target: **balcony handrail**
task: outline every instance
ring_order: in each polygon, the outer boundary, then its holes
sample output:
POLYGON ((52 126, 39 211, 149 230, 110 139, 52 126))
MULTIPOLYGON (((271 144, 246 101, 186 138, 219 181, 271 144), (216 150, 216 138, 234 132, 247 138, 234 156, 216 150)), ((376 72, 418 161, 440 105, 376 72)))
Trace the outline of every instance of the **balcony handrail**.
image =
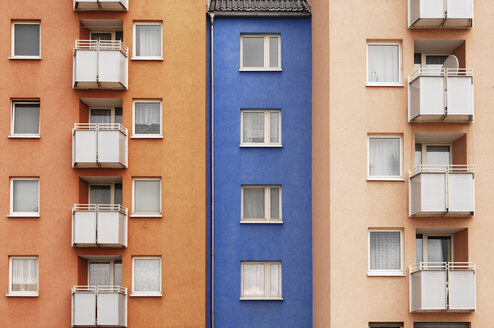
POLYGON ((111 211, 117 211, 123 214, 127 215, 129 210, 125 207, 119 204, 74 204, 72 210, 73 212, 78 211, 95 211, 93 212, 104 211, 106 212, 111 211))
POLYGON ((448 164, 446 165, 442 164, 421 164, 413 169, 409 170, 409 177, 411 178, 416 175, 420 173, 474 173, 474 165, 470 164, 448 164))
POLYGON ((408 77, 408 82, 410 83, 420 76, 446 77, 461 76, 465 76, 472 77, 474 72, 472 68, 424 68, 420 67, 413 74, 408 77))
POLYGON ((420 262, 409 266, 409 270, 410 274, 420 271, 427 270, 443 270, 447 271, 462 270, 471 270, 476 271, 476 266, 474 262, 420 262))
POLYGON ((96 51, 105 50, 119 51, 126 57, 128 57, 128 48, 122 41, 118 40, 85 40, 75 39, 74 54, 76 50, 91 50, 96 51))
POLYGON ((81 285, 74 285, 71 290, 72 294, 78 293, 79 292, 86 293, 90 292, 94 294, 103 293, 117 293, 125 295, 127 295, 127 288, 125 287, 119 286, 117 285, 109 286, 81 285))
POLYGON ((100 130, 104 131, 113 130, 118 130, 124 134, 124 135, 128 135, 128 129, 123 126, 122 124, 118 123, 74 123, 74 131, 77 130, 93 130, 95 131, 100 130))

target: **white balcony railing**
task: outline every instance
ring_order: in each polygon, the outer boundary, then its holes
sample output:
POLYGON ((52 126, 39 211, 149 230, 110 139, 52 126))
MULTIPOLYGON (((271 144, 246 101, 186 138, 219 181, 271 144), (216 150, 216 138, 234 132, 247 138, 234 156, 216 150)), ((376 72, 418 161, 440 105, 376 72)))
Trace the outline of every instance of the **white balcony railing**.
POLYGON ((409 172, 410 178, 409 189, 409 196, 410 216, 473 216, 475 211, 475 194, 474 169, 473 165, 420 165, 409 172))
POLYGON ((72 247, 127 247, 128 231, 128 209, 118 204, 74 204, 72 211, 72 247))
POLYGON ((75 11, 128 11, 128 0, 73 0, 73 7, 75 11))
POLYGON ((473 121, 474 108, 473 87, 473 69, 467 68, 419 68, 413 75, 409 76, 409 121, 414 122, 437 122, 441 121, 458 122, 469 122, 473 121))
POLYGON ((473 0, 409 0, 409 28, 468 28, 473 27, 473 0))
POLYGON ((76 40, 74 48, 73 79, 73 87, 79 89, 105 89, 126 90, 128 83, 128 47, 122 41, 116 40, 76 40))
POLYGON ((118 123, 75 123, 72 131, 73 137, 73 154, 72 159, 73 167, 84 168, 92 167, 117 168, 126 168, 128 159, 128 130, 118 123))
POLYGON ((127 288, 119 286, 79 286, 77 285, 72 287, 72 311, 71 315, 72 327, 127 327, 127 288))
POLYGON ((476 270, 475 263, 469 262, 421 262, 409 267, 410 273, 410 312, 433 311, 475 311, 476 307, 476 283, 475 274, 476 270))

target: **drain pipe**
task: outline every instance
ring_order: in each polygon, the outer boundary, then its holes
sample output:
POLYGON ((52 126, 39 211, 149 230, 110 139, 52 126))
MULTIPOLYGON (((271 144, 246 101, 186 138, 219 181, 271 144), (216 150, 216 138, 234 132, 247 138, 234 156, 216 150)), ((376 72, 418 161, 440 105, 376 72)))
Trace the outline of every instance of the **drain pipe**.
MULTIPOLYGON (((211 208, 211 328, 215 328, 215 191, 214 148, 214 89, 214 18, 214 13, 210 13, 210 62, 211 104, 211 111, 210 120, 211 128, 210 126, 211 134, 211 208)), ((209 9, 209 3, 208 5, 208 11, 209 9)))

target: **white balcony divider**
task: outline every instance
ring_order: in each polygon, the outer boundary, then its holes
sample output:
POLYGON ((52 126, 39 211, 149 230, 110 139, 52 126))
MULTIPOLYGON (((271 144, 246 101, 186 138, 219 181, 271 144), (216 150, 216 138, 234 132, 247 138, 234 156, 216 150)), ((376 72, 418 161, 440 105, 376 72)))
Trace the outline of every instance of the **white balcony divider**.
POLYGON ((409 198, 410 216, 473 216, 475 211, 475 198, 474 165, 420 165, 409 172, 410 179, 409 188, 409 198))
POLYGON ((77 285, 72 287, 72 311, 71 315, 72 327, 94 327, 98 326, 113 327, 127 327, 127 288, 119 286, 83 286, 77 285))
POLYGON ((473 27, 473 0, 409 0, 409 28, 468 28, 473 27))
POLYGON ((73 0, 73 7, 75 11, 128 11, 128 0, 73 0))
POLYGON ((410 312, 441 311, 476 311, 476 283, 475 274, 476 270, 475 263, 469 262, 420 262, 409 267, 410 277, 410 312))
POLYGON ((74 204, 72 211, 72 247, 127 247, 128 225, 128 209, 118 204, 74 204))
POLYGON ((128 47, 119 40, 76 40, 74 48, 73 79, 73 87, 79 89, 105 89, 126 90, 128 87, 128 47))
POLYGON ((473 87, 473 69, 469 68, 420 68, 409 76, 409 122, 438 122, 442 121, 457 122, 469 122, 473 121, 474 108, 473 87))
POLYGON ((127 140, 128 130, 118 123, 75 123, 72 131, 73 137, 73 155, 72 157, 73 167, 87 168, 92 167, 117 168, 126 168, 128 160, 128 138, 127 140))

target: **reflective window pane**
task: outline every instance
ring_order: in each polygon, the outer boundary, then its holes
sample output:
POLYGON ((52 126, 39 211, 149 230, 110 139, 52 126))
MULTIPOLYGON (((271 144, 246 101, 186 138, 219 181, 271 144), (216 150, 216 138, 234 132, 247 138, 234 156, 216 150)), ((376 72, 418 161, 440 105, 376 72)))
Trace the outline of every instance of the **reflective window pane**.
POLYGON ((40 56, 40 24, 14 24, 14 56, 40 56))
POLYGON ((243 37, 243 67, 264 67, 264 37, 243 37))

